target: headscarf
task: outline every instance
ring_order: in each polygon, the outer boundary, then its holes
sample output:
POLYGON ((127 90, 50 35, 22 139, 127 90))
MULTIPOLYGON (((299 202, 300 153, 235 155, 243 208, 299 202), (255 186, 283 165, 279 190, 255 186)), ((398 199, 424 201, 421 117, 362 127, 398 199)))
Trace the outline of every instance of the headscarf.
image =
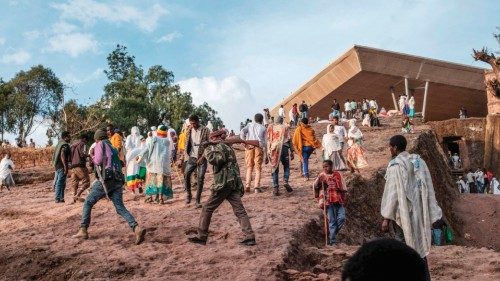
POLYGON ((170 143, 170 149, 171 151, 175 150, 175 144, 177 143, 177 139, 174 144, 174 140, 172 134, 173 132, 174 137, 178 138, 177 137, 176 131, 172 128, 169 128, 167 132, 167 138, 169 139, 170 143))
POLYGON ((350 127, 348 131, 348 138, 352 138, 356 140, 364 138, 363 137, 363 135, 361 131, 356 125, 356 119, 353 119, 349 120, 349 127, 350 127))
POLYGON ((140 132, 138 127, 136 126, 135 126, 131 128, 131 133, 128 137, 127 135, 125 147, 128 151, 129 150, 139 147, 141 142, 140 138, 141 138, 140 132))
POLYGON ((164 125, 160 125, 156 131, 156 135, 161 138, 164 138, 168 137, 167 127, 164 125))

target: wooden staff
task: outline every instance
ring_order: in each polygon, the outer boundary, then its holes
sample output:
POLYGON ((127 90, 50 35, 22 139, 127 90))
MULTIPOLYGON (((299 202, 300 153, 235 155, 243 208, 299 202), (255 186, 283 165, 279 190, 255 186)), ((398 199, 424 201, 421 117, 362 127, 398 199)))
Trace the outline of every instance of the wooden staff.
POLYGON ((328 224, 327 220, 326 201, 326 196, 327 194, 324 181, 322 181, 323 197, 323 209, 324 221, 325 239, 325 246, 328 246, 328 224))

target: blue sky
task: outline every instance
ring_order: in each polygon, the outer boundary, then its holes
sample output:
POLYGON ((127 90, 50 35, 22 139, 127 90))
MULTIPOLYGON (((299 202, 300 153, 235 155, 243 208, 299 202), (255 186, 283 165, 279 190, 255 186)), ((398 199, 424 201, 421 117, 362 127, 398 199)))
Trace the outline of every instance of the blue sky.
MULTIPOLYGON (((160 64, 173 71, 181 88, 192 93, 196 104, 206 101, 214 107, 230 128, 237 128, 240 121, 267 107, 273 107, 347 49, 357 44, 477 66, 487 66, 472 60, 471 49, 483 47, 498 48, 492 34, 500 24, 500 6, 498 1, 261 1, 178 1, 144 0, 140 1, 120 0, 116 1, 76 0, 52 1, 0 0, 2 7, 0 11, 0 76, 7 80, 14 76, 16 72, 37 64, 42 64, 53 69, 58 76, 73 89, 66 96, 85 104, 94 101, 101 96, 103 87, 107 82, 102 72, 106 67, 106 56, 118 44, 124 44, 143 67, 160 64)), ((39 129, 34 135, 38 139, 45 135, 39 129)))

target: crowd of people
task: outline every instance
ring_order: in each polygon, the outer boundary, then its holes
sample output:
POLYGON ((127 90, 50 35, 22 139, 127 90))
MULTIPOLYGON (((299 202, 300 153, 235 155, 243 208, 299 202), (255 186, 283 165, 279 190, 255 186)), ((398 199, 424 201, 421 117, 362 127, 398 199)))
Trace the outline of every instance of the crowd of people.
POLYGON ((500 194, 500 185, 498 179, 494 175, 492 171, 478 168, 475 172, 471 169, 466 173, 465 178, 460 175, 457 181, 457 186, 460 193, 483 193, 500 194))
MULTIPOLYGON (((142 135, 138 127, 132 127, 128 136, 110 125, 95 132, 92 145, 87 147, 91 141, 85 134, 72 144, 69 132, 63 132, 54 150, 52 163, 55 168, 54 189, 56 204, 65 202, 65 190, 67 174, 71 171, 72 203, 83 202, 82 214, 79 231, 73 237, 87 240, 93 206, 104 197, 113 203, 118 214, 124 218, 134 233, 136 245, 143 241, 145 233, 123 203, 123 192, 125 188, 135 195, 144 193, 147 203, 165 204, 167 200, 174 197, 172 179, 177 178, 184 188, 186 206, 190 205, 193 199, 192 189, 196 190, 194 207, 202 208, 197 234, 187 238, 191 243, 206 244, 208 238, 210 221, 214 212, 225 199, 230 203, 245 235, 242 245, 256 245, 255 235, 241 198, 245 192, 263 193, 262 178, 263 165, 271 165, 273 196, 280 196, 280 165, 283 170, 283 181, 281 186, 290 194, 294 190, 290 181, 290 162, 298 157, 301 167, 300 173, 306 182, 311 178, 309 161, 313 153, 321 157, 322 170, 315 178, 312 184, 318 207, 324 210, 328 245, 338 244, 336 237, 345 222, 347 197, 348 193, 342 172, 358 173, 368 165, 363 146, 363 133, 357 125, 358 120, 364 120, 368 115, 370 126, 379 126, 378 115, 386 110, 379 112, 377 101, 365 99, 360 102, 345 100, 344 112, 340 112, 340 106, 335 99, 326 129, 321 139, 316 139, 316 133, 310 124, 309 107, 304 101, 301 105, 294 104, 289 112, 290 124, 285 123, 285 108, 281 106, 276 116, 270 116, 269 110, 255 114, 253 121, 248 120, 241 124, 239 136, 223 127, 214 129, 212 124, 202 125, 198 116, 192 115, 185 121, 179 134, 173 129, 161 124, 142 135), (243 181, 234 151, 231 143, 245 143, 245 176, 243 181), (209 163, 212 167, 213 182, 211 196, 202 204, 201 197, 204 189, 205 177, 209 163), (95 173, 96 180, 90 184, 90 173, 95 173), (233 136, 233 142, 225 142, 227 136, 233 136), (83 199, 83 193, 87 189, 89 194, 83 199)), ((388 165, 385 178, 386 182, 381 204, 381 214, 384 219, 380 229, 386 232, 391 230, 397 240, 408 245, 422 260, 425 276, 429 276, 426 257, 429 253, 430 246, 443 228, 442 213, 436 201, 430 173, 425 162, 416 154, 411 154, 406 151, 407 140, 403 135, 395 135, 388 141, 392 158, 388 165)), ((499 189, 499 183, 489 172, 479 170, 467 173, 467 183, 462 178, 458 183, 461 192, 484 192, 499 189)), ((0 164, 0 176, 2 180, 2 188, 13 184, 11 173, 15 166, 7 154, 0 164)), ((414 99, 401 96, 399 100, 402 114, 406 123, 415 116, 414 99)))
MULTIPOLYGON (((18 148, 22 148, 27 147, 32 148, 36 148, 36 145, 32 138, 30 140, 28 144, 26 141, 23 141, 19 142, 19 139, 16 138, 16 144, 18 148)), ((10 142, 9 140, 4 139, 1 143, 1 147, 5 149, 8 148, 12 148, 13 146, 10 142)))

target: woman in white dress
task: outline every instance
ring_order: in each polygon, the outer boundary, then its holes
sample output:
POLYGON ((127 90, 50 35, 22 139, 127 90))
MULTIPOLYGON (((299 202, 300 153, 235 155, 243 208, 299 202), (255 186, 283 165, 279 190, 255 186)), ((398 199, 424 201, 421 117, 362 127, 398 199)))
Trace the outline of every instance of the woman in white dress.
POLYGON ((333 163, 333 170, 339 171, 340 170, 345 170, 347 169, 346 165, 342 159, 340 155, 341 148, 340 141, 338 135, 334 133, 334 125, 330 123, 327 127, 327 133, 323 135, 322 143, 323 151, 323 160, 331 160, 333 163))

